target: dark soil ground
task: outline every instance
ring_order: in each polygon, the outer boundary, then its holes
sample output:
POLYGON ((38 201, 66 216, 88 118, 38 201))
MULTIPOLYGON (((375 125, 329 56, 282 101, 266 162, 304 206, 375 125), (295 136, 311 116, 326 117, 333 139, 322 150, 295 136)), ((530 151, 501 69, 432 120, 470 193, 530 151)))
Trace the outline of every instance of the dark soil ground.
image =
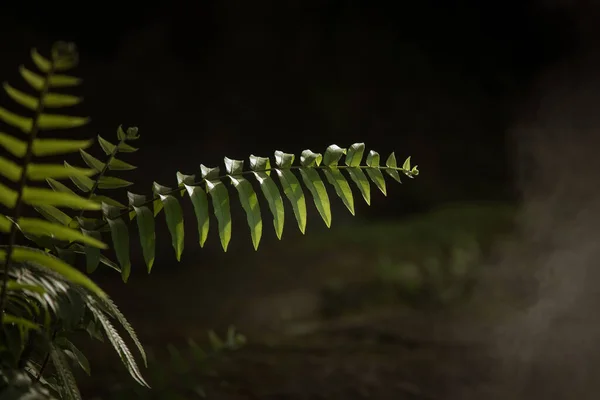
POLYGON ((287 244, 267 242, 262 252, 223 256, 218 267, 182 268, 141 278, 133 276, 125 291, 113 290, 115 299, 132 321, 144 343, 159 352, 170 343, 176 346, 184 357, 192 353, 186 343, 187 337, 203 343, 209 328, 222 334, 231 322, 248 338, 243 348, 216 357, 207 368, 178 374, 164 350, 158 361, 167 377, 151 391, 116 395, 113 384, 127 379, 124 370, 115 368, 114 357, 106 357, 106 346, 92 360, 93 379, 84 380, 84 392, 91 398, 199 399, 194 387, 212 399, 483 399, 493 380, 498 363, 493 356, 493 332, 507 312, 506 302, 494 297, 493 291, 477 282, 472 290, 466 290, 490 256, 489 243, 496 243, 495 236, 510 231, 509 214, 502 208, 469 206, 406 222, 371 226, 351 225, 342 229, 310 235, 287 244), (477 243, 477 257, 468 262, 468 273, 454 274, 451 267, 462 262, 462 258, 448 261, 453 249, 464 247, 465 237, 477 243), (431 255, 441 258, 442 274, 432 274, 427 267, 431 255), (410 261, 422 274, 394 274, 395 269, 403 270, 404 261, 410 261), (487 299, 482 307, 482 292, 487 299))

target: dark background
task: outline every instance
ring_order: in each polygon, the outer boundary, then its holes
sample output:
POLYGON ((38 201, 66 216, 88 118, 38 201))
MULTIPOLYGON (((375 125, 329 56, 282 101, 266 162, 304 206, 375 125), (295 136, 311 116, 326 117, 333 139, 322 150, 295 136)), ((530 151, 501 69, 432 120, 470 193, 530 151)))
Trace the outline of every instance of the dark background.
POLYGON ((306 148, 321 151, 332 142, 344 147, 359 140, 382 153, 394 149, 401 160, 410 154, 422 170, 420 182, 365 213, 369 216, 385 216, 427 208, 439 202, 470 198, 509 198, 511 194, 511 168, 505 135, 514 120, 524 113, 528 90, 542 70, 579 50, 589 33, 580 18, 592 12, 575 3, 565 6, 522 1, 437 1, 395 2, 338 0, 266 1, 171 1, 152 7, 76 6, 62 7, 57 3, 4 5, 2 12, 2 76, 12 78, 18 64, 27 59, 28 48, 36 46, 45 52, 55 39, 76 41, 82 58, 79 74, 85 78, 86 111, 94 118, 86 133, 112 138, 117 124, 140 126, 143 151, 135 155, 143 173, 137 173, 137 182, 146 187, 153 179, 172 185, 176 170, 194 174, 200 162, 215 166, 223 156, 246 158, 249 154, 268 155, 277 149, 297 153, 306 148))

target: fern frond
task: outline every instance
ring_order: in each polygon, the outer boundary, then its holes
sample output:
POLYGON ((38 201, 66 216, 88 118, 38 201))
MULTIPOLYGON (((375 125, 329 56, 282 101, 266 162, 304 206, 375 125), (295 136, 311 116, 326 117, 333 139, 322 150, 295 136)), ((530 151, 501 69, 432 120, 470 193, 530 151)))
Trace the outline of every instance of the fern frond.
MULTIPOLYGON (((138 233, 148 273, 154 264, 156 236, 154 219, 163 209, 176 258, 180 260, 184 246, 184 221, 178 197, 190 197, 195 213, 200 246, 204 245, 208 235, 210 225, 209 204, 212 205, 222 249, 227 251, 231 236, 232 228, 229 191, 226 184, 231 184, 237 193, 241 205, 246 215, 253 247, 257 250, 263 233, 263 218, 259 203, 259 196, 247 176, 253 177, 270 212, 276 236, 282 238, 285 216, 282 191, 292 208, 299 230, 305 234, 307 215, 307 207, 302 183, 307 188, 316 208, 327 227, 331 227, 331 210, 330 199, 321 172, 325 177, 327 182, 349 211, 354 214, 354 197, 350 183, 355 184, 365 202, 369 205, 371 200, 370 180, 386 196, 384 173, 400 182, 400 172, 411 179, 419 173, 417 167, 410 167, 410 157, 398 168, 394 153, 389 154, 385 166, 380 166, 380 155, 374 151, 369 152, 364 163, 365 144, 357 143, 346 149, 333 144, 322 154, 306 150, 301 153, 299 165, 294 165, 295 156, 281 151, 275 151, 273 166, 270 158, 251 155, 249 159, 249 169, 244 170, 244 161, 224 158, 225 174, 221 174, 219 167, 210 168, 200 164, 200 179, 177 171, 177 188, 169 187, 153 182, 153 198, 128 192, 129 206, 124 209, 103 203, 103 221, 96 229, 108 225, 124 279, 128 279, 131 269, 129 243, 129 230, 125 215, 132 219, 137 218, 138 233), (278 177, 279 186, 273 178, 273 174, 278 177), (344 164, 340 163, 344 156, 344 164), (299 172, 298 178, 294 172, 299 172)), ((107 151, 115 149, 114 145, 104 143, 103 148, 107 151)), ((96 169, 102 166, 91 159, 88 164, 96 169)))
POLYGON ((74 376, 62 350, 55 345, 51 345, 50 354, 52 362, 55 368, 58 379, 60 384, 59 388, 63 399, 70 400, 81 400, 82 398, 76 383, 76 381, 74 376))

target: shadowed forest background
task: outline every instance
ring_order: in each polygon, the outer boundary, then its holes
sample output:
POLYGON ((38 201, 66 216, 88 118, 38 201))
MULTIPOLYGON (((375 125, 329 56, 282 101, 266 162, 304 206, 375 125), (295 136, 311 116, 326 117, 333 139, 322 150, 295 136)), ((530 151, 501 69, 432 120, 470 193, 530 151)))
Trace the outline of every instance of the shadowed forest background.
MULTIPOLYGON (((176 172, 196 173, 200 164, 220 166, 223 156, 244 160, 251 154, 270 157, 276 149, 297 154, 307 148, 320 152, 333 142, 344 148, 357 141, 383 153, 392 149, 402 161, 409 155, 422 172, 416 180, 389 186, 388 196, 374 195, 370 207, 357 201, 357 217, 353 217, 332 197, 333 223, 328 231, 312 209, 305 238, 294 229, 290 213, 281 243, 267 223, 262 248, 253 252, 241 208, 232 205, 234 233, 230 249, 223 255, 215 231, 201 250, 194 235, 188 235, 182 261, 176 264, 169 240, 161 242, 152 276, 139 261, 126 285, 112 271, 97 271, 96 276, 132 321, 144 342, 158 346, 204 335, 207 328, 222 331, 231 323, 249 336, 249 346, 224 362, 225 390, 213 376, 206 385, 213 398, 458 398, 484 398, 517 399, 516 391, 544 397, 538 383, 554 375, 531 361, 554 365, 531 354, 526 383, 502 385, 511 395, 497 391, 497 380, 512 379, 496 372, 498 347, 515 364, 513 353, 540 341, 539 331, 523 334, 523 326, 544 330, 527 314, 507 329, 513 339, 499 346, 496 331, 509 303, 513 309, 534 309, 542 295, 552 299, 552 311, 567 298, 587 305, 597 297, 584 285, 595 254, 595 242, 573 245, 568 250, 580 256, 561 262, 582 268, 567 290, 559 284, 545 290, 535 272, 555 262, 542 257, 562 251, 548 232, 562 231, 565 236, 599 237, 590 223, 597 216, 593 178, 597 94, 598 7, 573 1, 437 1, 395 2, 334 0, 276 1, 170 1, 143 8, 63 8, 52 2, 36 6, 36 12, 23 5, 3 6, 0 77, 12 81, 31 46, 46 51, 54 40, 76 41, 82 56, 78 74, 84 78, 82 112, 92 116, 92 123, 78 132, 83 136, 112 137, 118 124, 140 127, 140 150, 127 160, 139 167, 126 178, 136 182, 132 192, 150 193, 152 181, 174 186, 176 172), (498 289, 490 281, 510 290, 510 300, 489 297, 498 289), (525 249, 514 250, 515 230, 527 236, 525 249), (572 202, 564 208, 589 211, 584 216, 562 210, 565 198, 572 202), (528 264, 525 271, 514 272, 515 265, 528 264), (573 174, 559 172, 568 166, 573 174)), ((578 398, 598 398, 591 372, 561 381, 578 382, 578 398)), ((587 350, 571 353, 572 371, 598 371, 599 362, 579 359, 587 350)), ((545 397, 565 399, 576 391, 561 384, 545 397)), ((558 334, 547 342, 560 349, 571 334, 558 334)), ((98 385, 91 382, 88 391, 108 398, 98 385)), ((543 321, 554 320, 554 312, 541 312, 543 321)), ((585 336, 592 349, 596 333, 585 336)), ((580 322, 592 318, 582 312, 580 322)))

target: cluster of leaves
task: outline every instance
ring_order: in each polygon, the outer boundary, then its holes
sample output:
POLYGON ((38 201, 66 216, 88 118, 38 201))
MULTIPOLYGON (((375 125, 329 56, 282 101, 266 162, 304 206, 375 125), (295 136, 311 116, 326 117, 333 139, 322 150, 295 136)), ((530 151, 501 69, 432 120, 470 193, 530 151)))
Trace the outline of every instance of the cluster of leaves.
POLYGON ((230 326, 225 336, 221 337, 212 330, 208 332, 208 346, 204 348, 192 339, 188 339, 187 345, 182 348, 170 343, 166 345, 166 354, 158 354, 148 348, 148 376, 153 385, 151 390, 139 385, 131 385, 121 381, 110 389, 108 393, 97 398, 124 399, 176 399, 207 398, 208 383, 216 379, 222 384, 223 380, 219 376, 219 372, 215 365, 215 360, 222 360, 227 353, 240 349, 245 345, 246 339, 242 334, 238 333, 234 327, 230 326))
POLYGON ((79 58, 73 44, 59 43, 53 47, 49 60, 33 49, 31 55, 38 73, 21 65, 19 71, 24 80, 38 95, 34 96, 7 84, 3 86, 9 97, 31 115, 24 116, 0 107, 0 119, 26 139, 0 132, 0 146, 6 150, 6 156, 0 156, 0 175, 7 183, 0 182, 0 205, 8 211, 0 213, 0 233, 7 238, 0 247, 1 278, 0 317, 0 348, 2 377, 10 388, 25 373, 34 382, 60 398, 77 399, 81 397, 70 368, 73 363, 87 370, 86 358, 69 340, 69 335, 78 330, 87 330, 93 337, 109 341, 134 379, 143 386, 149 387, 142 375, 135 358, 115 326, 125 331, 136 346, 146 365, 146 355, 133 329, 105 292, 77 267, 80 260, 89 274, 102 264, 119 271, 124 281, 128 281, 131 271, 129 229, 135 219, 145 262, 149 273, 154 263, 156 238, 155 219, 163 209, 177 259, 182 256, 184 239, 183 213, 178 198, 186 196, 191 200, 197 221, 200 245, 204 245, 209 229, 209 205, 213 209, 223 250, 227 250, 231 235, 230 201, 227 181, 235 188, 246 214, 254 247, 258 248, 262 233, 262 217, 257 194, 246 175, 253 176, 268 204, 277 237, 281 238, 284 225, 284 209, 281 191, 270 174, 274 170, 284 194, 290 202, 300 230, 304 233, 306 226, 306 201, 300 180, 292 171, 297 170, 313 198, 315 206, 328 227, 331 223, 330 201, 320 171, 353 215, 354 201, 350 185, 342 171, 346 171, 366 202, 370 203, 370 179, 385 195, 386 189, 383 172, 400 182, 400 173, 413 178, 419 170, 411 166, 409 157, 400 168, 393 153, 387 158, 385 166, 380 166, 380 155, 372 150, 361 165, 366 147, 361 142, 345 149, 332 144, 322 155, 308 150, 302 152, 299 165, 294 165, 295 155, 276 151, 272 168, 270 158, 250 156, 250 170, 243 170, 243 161, 225 158, 225 174, 221 176, 219 168, 200 167, 200 179, 177 172, 177 187, 171 188, 155 183, 149 196, 127 192, 127 206, 99 191, 120 189, 130 186, 131 182, 112 175, 112 171, 132 170, 136 167, 118 158, 119 154, 137 151, 130 143, 139 138, 137 128, 117 129, 117 144, 98 136, 98 143, 106 157, 102 161, 86 151, 95 141, 48 138, 40 137, 46 131, 76 128, 86 124, 90 119, 52 113, 48 110, 76 105, 83 99, 57 91, 62 88, 74 87, 81 83, 80 79, 63 73, 75 67, 79 58), (44 157, 78 152, 87 167, 42 162, 44 157), (113 262, 102 250, 109 250, 103 239, 111 240, 117 261, 113 262), (71 188, 60 181, 67 179, 74 183, 71 188), (37 217, 26 216, 33 209, 38 213, 37 217), (39 187, 38 182, 46 182, 50 187, 39 187), (49 370, 55 373, 50 377, 44 374, 49 370), (344 166, 339 162, 345 154, 344 166))

